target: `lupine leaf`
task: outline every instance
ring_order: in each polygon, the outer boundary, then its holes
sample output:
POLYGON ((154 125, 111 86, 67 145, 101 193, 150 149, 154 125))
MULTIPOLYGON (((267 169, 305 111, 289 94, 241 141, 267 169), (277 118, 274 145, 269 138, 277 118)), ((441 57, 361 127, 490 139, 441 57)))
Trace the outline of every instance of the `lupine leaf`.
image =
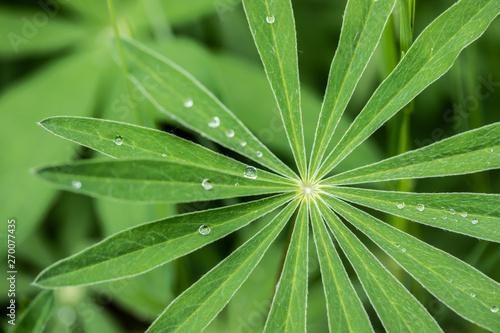
POLYGON ((272 197, 251 202, 227 207, 181 215, 145 224, 120 232, 85 250, 73 256, 58 262, 41 272, 35 281, 37 285, 48 288, 91 284, 131 276, 145 272, 169 261, 187 254, 235 231, 261 216, 270 212, 291 199, 292 195, 279 195, 272 197), (209 227, 201 230, 210 232, 206 235, 200 234, 200 227, 205 225, 209 227))
POLYGON ((280 232, 299 204, 299 200, 295 200, 280 212, 269 224, 210 271, 172 302, 151 326, 147 331, 148 333, 165 332, 201 332, 223 308, 247 278, 280 232))
MULTIPOLYGON (((96 150, 112 157, 141 159, 146 158, 160 159, 166 161, 177 161, 184 164, 202 167, 235 175, 241 175, 241 170, 245 170, 246 166, 240 162, 216 153, 206 148, 183 139, 177 136, 164 132, 144 127, 113 121, 79 117, 52 117, 39 122, 43 127, 57 135, 96 150), (120 140, 118 146, 115 141, 118 136, 120 140)), ((264 179, 290 184, 294 183, 293 181, 262 171, 258 173, 264 179)))
POLYGON ((424 224, 475 237, 500 243, 500 194, 454 193, 416 193, 394 192, 342 187, 332 187, 323 189, 325 192, 351 202, 369 207, 424 224))
POLYGON ((402 154, 376 163, 339 174, 325 180, 323 184, 333 184, 337 185, 384 181, 388 180, 444 176, 471 173, 500 167, 500 123, 496 123, 462 133, 425 147, 402 154))
POLYGON ((321 213, 344 252, 353 266, 368 296, 383 324, 387 331, 392 332, 442 332, 436 322, 420 303, 404 287, 378 260, 341 221, 330 209, 323 201, 318 202, 321 213))
POLYGON ((308 212, 307 205, 303 202, 299 210, 281 275, 265 327, 264 332, 306 332, 307 289, 308 271, 308 212))
POLYGON ((313 204, 311 208, 311 222, 321 271, 321 275, 327 304, 328 317, 329 323, 329 331, 333 333, 338 332, 373 332, 372 326, 360 300, 355 291, 326 228, 317 205, 313 204))
POLYGON ((240 166, 239 169, 215 170, 208 166, 194 166, 178 162, 151 160, 119 160, 117 161, 95 161, 41 168, 36 171, 40 177, 64 189, 97 197, 107 197, 116 199, 150 203, 172 203, 202 201, 242 196, 291 191, 295 190, 293 185, 273 182, 266 179, 269 174, 251 167, 240 166))
POLYGON ((304 142, 301 108, 301 99, 298 67, 295 23, 290 0, 243 0, 244 8, 254 40, 260 55, 279 108, 290 145, 301 175, 306 176, 306 154, 304 142))
POLYGON ((134 93, 144 96, 148 99, 161 111, 167 114, 185 126, 202 134, 216 142, 257 162, 277 172, 292 178, 296 178, 295 174, 251 133, 215 96, 185 71, 160 55, 132 40, 123 40, 123 44, 129 68, 131 72, 130 79, 135 86, 134 93))
POLYGON ((496 312, 500 303, 500 285, 471 266, 450 255, 427 244, 337 199, 330 197, 325 200, 331 205, 345 218, 369 237, 395 260, 430 292, 461 316, 483 327, 495 332, 500 331, 500 315, 496 312))
POLYGON ((54 303, 54 292, 51 290, 44 290, 36 296, 36 297, 30 304, 28 308, 24 311, 19 319, 15 323, 10 333, 43 333, 47 322, 52 314, 54 303))
POLYGON ((354 149, 376 130, 429 85, 443 75, 450 68, 461 51, 468 45, 481 36, 491 22, 500 13, 500 0, 461 0, 441 15, 427 27, 415 41, 398 65, 385 81, 381 84, 349 129, 321 166, 316 178, 320 178, 328 173, 354 149))
POLYGON ((350 0, 347 4, 344 17, 339 44, 331 66, 328 83, 321 112, 316 131, 315 140, 312 151, 311 158, 310 172, 313 173, 317 170, 335 130, 360 78, 366 67, 381 37, 385 25, 395 5, 395 0, 372 1, 360 0, 350 0))

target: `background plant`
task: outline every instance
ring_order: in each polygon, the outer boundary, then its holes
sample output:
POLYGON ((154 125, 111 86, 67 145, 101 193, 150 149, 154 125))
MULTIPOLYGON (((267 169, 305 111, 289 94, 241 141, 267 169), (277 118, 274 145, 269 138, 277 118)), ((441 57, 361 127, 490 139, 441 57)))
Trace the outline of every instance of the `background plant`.
MULTIPOLYGON (((442 157, 447 155, 460 154, 468 152, 469 154, 467 161, 473 160, 478 162, 476 163, 469 163, 469 165, 464 166, 451 159, 447 159, 452 162, 445 165, 435 165, 429 164, 433 168, 414 168, 409 170, 406 174, 400 170, 395 170, 391 173, 382 174, 379 172, 376 180, 381 181, 379 180, 396 179, 399 177, 412 177, 416 175, 421 176, 432 176, 449 174, 471 172, 484 169, 494 168, 498 162, 498 158, 493 154, 487 154, 495 151, 490 152, 489 149, 494 149, 495 141, 498 137, 497 133, 495 131, 495 126, 491 126, 481 130, 477 132, 473 132, 467 135, 458 137, 453 141, 447 141, 439 145, 434 146, 431 149, 423 150, 424 154, 417 154, 409 155, 409 158, 403 159, 395 160, 396 163, 391 163, 391 160, 381 165, 382 170, 386 170, 391 167, 404 165, 404 163, 410 163, 414 162, 416 158, 427 158, 432 161, 432 157, 438 156, 442 157), (463 146, 462 142, 467 142, 470 146, 463 146), (469 152, 472 146, 476 150, 472 152, 469 152), (460 151, 460 146, 464 150, 460 151), (455 170, 451 169, 451 167, 455 167, 455 170), (457 141, 460 141, 460 144, 457 144, 457 141), (486 165, 489 161, 490 165, 486 165)), ((479 223, 475 224, 472 221, 475 221, 474 216, 470 212, 475 209, 477 214, 481 213, 477 205, 469 206, 463 203, 463 195, 461 196, 452 195, 446 199, 438 197, 438 200, 434 197, 428 196, 419 197, 415 196, 410 196, 406 202, 405 206, 407 207, 402 209, 404 210, 399 210, 398 205, 401 206, 402 201, 398 201, 400 197, 397 198, 393 196, 391 198, 392 193, 385 193, 386 198, 384 200, 388 201, 385 207, 380 201, 374 203, 373 200, 370 204, 370 194, 373 195, 373 192, 355 192, 357 193, 347 192, 345 193, 337 189, 341 192, 335 192, 335 194, 347 200, 351 200, 368 206, 372 205, 372 207, 382 210, 401 215, 403 211, 404 212, 409 215, 403 217, 410 218, 415 220, 422 219, 419 221, 428 224, 435 224, 439 222, 432 222, 433 214, 437 214, 436 210, 430 209, 432 207, 426 204, 423 211, 420 211, 422 207, 418 206, 417 208, 417 203, 414 203, 413 207, 408 204, 408 200, 418 200, 427 202, 429 200, 433 201, 433 204, 443 199, 442 205, 446 206, 459 201, 462 210, 463 209, 470 207, 468 215, 463 218, 467 218, 471 219, 471 223, 469 226, 464 226, 462 225, 456 228, 454 231, 458 231, 464 233, 470 234, 477 237, 485 239, 495 240, 492 235, 492 231, 495 231, 495 213, 490 207, 496 207, 499 205, 495 205, 496 196, 479 196, 475 198, 484 202, 485 211, 484 214, 491 217, 491 219, 485 218, 486 224, 479 223), (412 210, 406 209, 406 208, 415 208, 412 210), (485 234, 488 234, 488 237, 485 237, 485 234), (426 214, 418 214, 424 212, 426 214), (362 200, 363 196, 366 198, 362 200), (494 200, 490 202, 488 200, 494 200)), ((129 69, 133 75, 139 75, 138 78, 132 77, 132 82, 136 82, 136 87, 140 87, 143 91, 149 88, 151 94, 149 96, 151 100, 160 100, 164 102, 168 101, 172 98, 166 98, 165 94, 158 94, 157 87, 153 85, 148 87, 144 82, 147 82, 148 76, 152 76, 152 73, 154 73, 163 74, 161 68, 156 68, 152 65, 155 60, 154 56, 149 55, 149 62, 145 62, 144 59, 148 58, 148 51, 145 55, 142 49, 141 51, 141 47, 137 48, 134 44, 125 47, 126 50, 125 54, 129 57, 127 62, 131 68, 129 69), (158 95, 151 96, 153 92, 158 95), (146 64, 146 68, 144 70, 144 62, 146 64), (152 68, 153 70, 149 69, 147 68, 152 68)), ((119 157, 130 156, 132 152, 135 158, 153 157, 146 154, 148 153, 133 151, 135 152, 128 151, 125 149, 127 146, 127 136, 121 135, 122 139, 125 138, 123 144, 116 146, 112 141, 117 139, 115 133, 108 133, 108 141, 96 140, 100 142, 93 142, 91 137, 87 138, 86 145, 87 145, 102 151, 106 149, 109 149, 113 151, 106 151, 106 153, 110 155, 123 153, 124 155, 119 157), (97 147, 98 144, 105 145, 102 147, 97 147)), ((79 133, 74 133, 76 129, 80 128, 84 128, 84 122, 88 120, 74 120, 75 123, 71 125, 64 125, 63 118, 55 118, 48 120, 43 124, 47 127, 53 126, 52 131, 65 131, 62 135, 70 136, 74 136, 79 133), (60 121, 63 125, 57 122, 60 121)), ((201 191, 200 197, 204 199, 211 198, 222 198, 231 196, 236 195, 241 195, 244 193, 250 194, 250 192, 246 192, 245 186, 252 183, 244 183, 252 178, 244 177, 243 181, 237 190, 242 192, 237 192, 233 188, 230 193, 222 191, 217 191, 218 186, 214 186, 210 192, 205 192, 201 191), (207 197, 206 193, 212 193, 207 197)), ((299 163, 299 170, 301 170, 302 174, 305 174, 303 150, 301 147, 300 131, 297 126, 289 125, 288 132, 292 134, 292 138, 296 136, 296 139, 292 139, 293 145, 293 150, 297 159, 299 163)), ((342 182, 347 183, 353 179, 356 179, 356 177, 366 177, 360 181, 365 181, 370 178, 370 172, 372 172, 371 179, 374 179, 373 172, 374 170, 377 171, 378 165, 371 168, 362 169, 356 173, 348 173, 343 175, 348 179, 342 179, 342 176, 337 176, 332 179, 332 184, 341 184, 342 182)), ((259 31, 260 27, 269 27, 270 24, 273 27, 279 27, 281 26, 274 23, 280 22, 280 20, 276 21, 278 14, 275 15, 268 15, 266 18, 266 22, 261 22, 256 19, 257 24, 254 28, 255 36, 259 35, 259 31), (272 21, 269 23, 267 22, 272 21)), ((83 181, 78 185, 79 180, 77 183, 72 183, 75 181, 74 176, 64 179, 64 175, 62 176, 58 173, 55 180, 59 182, 64 182, 65 185, 68 185, 78 189, 80 193, 85 191, 85 186, 78 188, 81 184, 86 185, 87 183, 83 181)), ((244 165, 234 164, 234 163, 230 165, 224 164, 219 165, 226 170, 234 168, 235 172, 235 175, 230 175, 224 178, 224 182, 234 184, 232 176, 236 176, 236 169, 239 171, 241 178, 241 167, 244 167, 244 165)), ((220 138, 214 138, 220 142, 226 140, 225 138, 234 138, 230 135, 225 135, 229 132, 225 131, 220 131, 221 127, 220 126, 226 125, 230 120, 229 118, 225 119, 221 117, 219 120, 222 125, 213 127, 210 128, 217 128, 220 138)), ((286 116, 286 111, 288 107, 289 102, 294 102, 293 97, 291 100, 285 96, 282 99, 279 95, 287 89, 275 89, 275 91, 278 91, 277 96, 279 104, 282 106, 282 110, 286 116)), ((285 167, 282 166, 278 160, 273 160, 269 161, 271 155, 263 154, 265 162, 270 164, 268 166, 275 170, 282 168, 281 169, 282 172, 288 172, 285 167)), ((400 261, 407 257, 407 250, 408 246, 401 249, 401 244, 397 243, 398 244, 392 244, 394 247, 402 250, 393 250, 393 252, 388 254, 395 256, 400 255, 399 259, 395 257, 396 260, 400 261), (401 257, 401 253, 406 254, 401 257)), ((158 196, 154 197, 159 193, 154 190, 144 193, 143 191, 137 192, 144 196, 145 194, 145 197, 140 198, 129 193, 128 194, 135 199, 141 199, 145 200, 158 201, 158 196)), ((136 163, 135 167, 139 166, 140 167, 147 172, 148 168, 147 164, 149 163, 149 170, 157 170, 157 166, 162 165, 161 163, 153 162, 147 162, 133 162, 136 163)), ((264 59, 265 64, 273 69, 274 69, 273 65, 277 65, 272 63, 273 59, 273 55, 268 53, 267 55, 263 53, 269 52, 269 49, 261 47, 261 52, 264 59), (267 56, 270 60, 266 61, 267 56)), ((348 217, 355 218, 355 215, 349 215, 349 211, 343 211, 344 206, 342 206, 341 202, 333 201, 328 204, 335 205, 336 209, 340 214, 349 219, 348 217)), ((286 49, 292 47, 290 46, 294 44, 289 43, 279 40, 276 42, 284 44, 278 45, 278 50, 283 49, 285 53, 294 54, 293 49, 286 49)), ((267 188, 261 188, 257 190, 254 190, 253 194, 258 193, 265 193, 271 191, 276 191, 280 190, 279 186, 283 187, 285 185, 273 185, 274 187, 267 186, 267 188)), ((258 158, 259 155, 257 150, 254 145, 247 145, 254 151, 243 151, 243 154, 249 155, 250 158, 254 158, 258 161, 264 161, 258 158)), ((269 70, 268 67, 268 72, 273 72, 270 76, 271 82, 274 83, 274 86, 279 86, 284 83, 279 81, 279 76, 275 73, 279 73, 279 71, 269 70)), ((463 304, 471 305, 472 304, 477 304, 479 297, 474 297, 467 295, 467 298, 461 300, 467 302, 463 304)), ((81 172, 83 169, 85 171, 86 167, 79 169, 76 166, 75 169, 68 168, 64 168, 60 170, 62 173, 81 172)), ((171 154, 167 157, 175 156, 175 148, 173 152, 169 150, 170 151, 165 152, 164 149, 161 151, 157 150, 156 155, 160 159, 165 157, 160 155, 168 153, 171 154)), ((272 176, 263 176, 263 173, 259 171, 259 176, 257 180, 260 181, 264 180, 272 183, 273 181, 272 176), (266 177, 272 177, 270 179, 266 177)), ((183 99, 179 105, 179 107, 184 108, 188 105, 192 107, 198 105, 195 103, 190 104, 189 99, 183 99)), ((124 131, 130 128, 113 128, 107 123, 108 126, 104 126, 104 128, 108 128, 109 132, 117 132, 118 129, 124 131)), ((425 42, 423 47, 419 50, 415 47, 416 51, 414 52, 419 55, 418 51, 422 52, 429 51, 428 46, 425 42)), ((371 238, 374 239, 376 238, 376 234, 369 234, 370 230, 363 229, 363 226, 356 225, 356 227, 368 233, 371 238)), ((370 54, 369 47, 365 48, 361 50, 365 50, 367 54, 361 55, 354 53, 357 56, 363 58, 363 56, 369 58, 370 54)), ((301 247, 297 247, 293 245, 289 248, 296 249, 296 255, 304 255, 305 252, 299 250, 301 247)), ((453 56, 445 57, 445 61, 442 67, 442 70, 446 70, 447 61, 453 60, 453 56)), ((440 76, 439 70, 436 70, 436 67, 433 67, 429 74, 440 76)), ((414 93, 419 93, 419 88, 417 83, 416 87, 410 87, 409 93, 412 93, 412 88, 414 93)), ((336 230, 335 235, 344 235, 344 233, 342 233, 342 229, 336 229, 334 228, 342 225, 331 226, 336 230)), ((432 79, 424 74, 423 76, 424 80, 420 81, 421 83, 425 85, 426 80, 430 82, 432 79)), ((354 77, 349 79, 353 90, 356 80, 356 74, 354 77)), ((452 214, 452 211, 448 211, 448 213, 444 213, 438 212, 445 215, 439 217, 452 218, 446 214, 456 215, 458 213, 452 214)), ((384 3, 386 10, 386 14, 388 15, 391 8, 390 4, 384 3)), ((407 267, 404 268, 408 269, 415 268, 416 263, 409 263, 407 267)), ((293 120, 297 115, 296 113, 290 112, 289 117, 290 120, 293 120)), ((359 73, 364 68, 364 64, 360 61, 358 65, 362 67, 357 69, 359 73)), ((384 92, 383 89, 378 89, 383 92, 378 95, 383 101, 386 96, 383 95, 384 92)), ((474 312, 474 309, 470 309, 470 305, 469 309, 461 310, 467 312, 468 310, 472 310, 472 315, 478 315, 479 312, 474 312)), ((489 322, 488 316, 485 318, 480 318, 482 321, 482 325, 485 326, 484 322, 489 322)), ((361 34, 361 37, 355 34, 356 30, 352 28, 352 33, 355 37, 362 38, 364 34, 361 34)), ((320 226, 316 225, 316 234, 321 232, 321 224, 318 225, 320 226)), ((192 157, 193 161, 199 160, 200 156, 195 154, 192 157)), ((183 146, 179 144, 178 152, 184 152, 187 151, 181 147, 183 146)), ((376 276, 384 276, 384 271, 377 271, 376 276)), ((302 233, 307 232, 307 229, 297 227, 294 229, 301 230, 302 233)), ((369 40, 374 48, 376 44, 376 39, 369 40)), ((332 84, 331 83, 328 92, 335 93, 335 88, 331 88, 332 84)), ((479 20, 479 23, 483 24, 487 24, 489 20, 479 20)), ((299 215, 299 221, 303 221, 305 219, 300 219, 305 213, 302 211, 299 215)), ((405 237, 397 234, 390 238, 393 240, 399 237, 405 237)), ((383 244, 384 239, 379 239, 376 241, 379 245, 383 244)), ((118 190, 116 195, 119 195, 123 193, 127 195, 126 191, 122 191, 118 190)), ((292 67, 289 67, 290 71, 282 71, 289 73, 294 71, 292 62, 292 67)), ((288 81, 293 85, 295 80, 294 78, 296 75, 292 75, 292 81, 288 81)), ((48 171, 45 175, 51 176, 50 171, 53 171, 53 169, 48 169, 48 171)), ((344 29, 344 34, 342 35, 347 35, 350 29, 344 29)), ((145 140, 147 143, 147 139, 138 139, 136 141, 141 143, 145 140)), ((444 228, 450 228, 449 224, 443 225, 439 225, 444 228)), ((496 16, 496 12, 488 11, 490 15, 496 16)), ((343 149, 343 152, 348 152, 349 149, 344 149, 341 144, 339 147, 343 149)), ((325 101, 324 105, 328 105, 328 93, 325 101)), ((94 126, 90 126, 90 128, 88 131, 92 132, 91 128, 92 129, 96 128, 95 124, 94 126)), ((397 111, 399 105, 395 105, 393 111, 397 111)), ((208 154, 205 150, 199 152, 199 154, 208 154)), ((390 251, 390 247, 381 247, 385 250, 390 251)), ((244 148, 241 148, 237 146, 231 148, 242 150, 244 148)), ((322 213, 326 215, 329 214, 328 211, 323 210, 322 213)), ((353 11, 356 9, 355 4, 351 4, 353 11)), ((181 92, 186 93, 190 92, 187 88, 181 92)), ((197 124, 194 122, 188 124, 194 127, 197 124)), ((466 36, 469 38, 474 38, 474 34, 466 36)), ((189 88, 189 81, 184 81, 188 88, 189 88)), ((337 110, 343 111, 343 107, 341 105, 337 110)), ((79 136, 77 141, 82 142, 83 139, 79 136)), ((261 146, 263 149, 258 151, 266 153, 264 149, 265 147, 261 146)), ((342 50, 342 41, 339 46, 339 50, 342 50)), ((216 176, 222 177, 222 174, 216 174, 213 176, 218 177, 216 176)), ((376 30, 367 30, 371 32, 376 34, 376 30)), ((283 11, 279 10, 276 12, 281 15, 283 11)), ((217 135, 212 133, 206 133, 210 136, 217 135)), ((349 140, 343 139, 343 142, 349 143, 349 140)), ((100 172, 99 169, 96 169, 91 172, 100 172)), ((347 99, 351 93, 348 92, 343 94, 347 94, 347 99)), ((262 32, 264 38, 266 35, 266 31, 262 32)), ((406 69, 407 67, 400 65, 400 68, 406 69)), ((160 103, 160 106, 166 107, 164 103, 160 103)), ((466 29, 468 34, 473 30, 466 29)), ((461 43, 466 43, 468 40, 462 40, 461 43)), ((365 216, 360 219, 368 219, 369 217, 365 216)), ((210 235, 214 235, 213 232, 216 230, 212 228, 212 232, 210 235)), ((295 244, 294 241, 295 238, 292 237, 292 244, 295 244)), ((476 33, 480 33, 482 29, 478 29, 476 33)), ((338 65, 340 67, 345 69, 349 67, 347 67, 338 65)), ((297 110, 297 108, 289 108, 289 110, 297 110)), ((347 134, 351 133, 355 133, 355 130, 352 130, 347 134)), ((116 170, 121 170, 123 169, 117 166, 116 170)), ((273 180, 279 183, 283 182, 275 179, 273 180)), ((258 46, 259 44, 259 38, 256 37, 258 46)), ((390 82, 389 84, 386 83, 391 81, 387 80, 385 84, 390 86, 390 82)), ((421 320, 425 320, 426 317, 423 315, 421 320)), ((304 274, 298 274, 296 275, 304 277, 304 274)), ((212 103, 211 107, 218 107, 212 103)), ((148 143, 154 145, 156 141, 148 143)), ((411 239, 406 239, 407 243, 411 241, 411 239)), ((302 279, 302 286, 304 286, 304 279, 302 279)), ((103 165, 111 162, 103 162, 102 166, 103 165)), ((323 136, 319 134, 318 138, 322 138, 323 136)), ((199 191, 200 189, 200 184, 197 184, 199 191)), ((494 6, 495 4, 494 2, 489 5, 494 6)), ((283 14, 285 18, 291 16, 286 16, 286 14, 283 14)), ((252 20, 250 16, 250 22, 252 26, 252 20)), ((207 119, 211 122, 215 119, 207 119)), ((295 121, 295 125, 301 122, 295 121)), ((98 191, 97 186, 93 190, 98 191)), ((377 196, 381 196, 381 193, 377 193, 377 196)), ((199 200, 201 198, 199 197, 193 199, 199 200)), ((335 220, 335 218, 331 216, 331 220, 335 220)), ((102 191, 106 194, 109 194, 109 192, 102 191)), ((302 241, 307 238, 301 237, 302 241)), ((457 52, 461 49, 459 48, 455 50, 457 52)), ((305 222, 301 224, 297 224, 304 226, 305 222)), ((355 259, 349 258, 351 262, 355 259)), ((339 59, 338 63, 343 64, 339 59)), ((432 325, 431 321, 429 321, 428 324, 432 325)), ((473 25, 469 25, 470 28, 472 26, 478 28, 473 25)), ((197 101, 197 99, 193 98, 193 101, 197 101)), ((372 98, 372 102, 374 99, 376 102, 376 98, 372 98)), ((260 185, 265 185, 262 183, 257 183, 260 185)), ((432 188, 436 188, 434 183, 432 188)), ((324 244, 328 245, 328 240, 324 244)), ((457 284, 457 280, 455 278, 455 284, 457 284)), ((485 286, 489 282, 484 282, 485 286)), ((398 77, 396 74, 392 77, 398 77)), ((120 124, 116 124, 115 126, 120 126, 120 124)), ((372 128, 375 128, 379 125, 376 125, 372 128)), ((321 145, 316 144, 315 147, 319 146, 321 145)), ((374 220, 370 223, 376 223, 374 220)), ((304 262, 304 260, 300 260, 299 262, 304 262)), ((333 114, 339 115, 338 112, 333 114)), ((153 134, 149 133, 148 137, 153 134)), ((336 162, 335 160, 331 159, 331 161, 336 162)), ((113 165, 111 164, 107 164, 106 166, 113 165)), ((465 210, 461 212, 462 215, 465 211, 465 210)), ((349 40, 347 36, 345 40, 349 40)), ((335 69, 335 61, 333 67, 335 69)), ((295 99, 295 103, 297 103, 297 99, 295 99)), ((363 119, 362 115, 359 119, 363 119)), ((234 133, 242 133, 237 131, 234 133)), ((122 142, 118 139, 118 143, 122 142)), ((169 138, 169 140, 173 140, 175 139, 169 138)), ((169 141, 169 146, 170 147, 171 142, 169 141)), ((347 19, 350 16, 346 15, 347 19)), ((414 63, 408 60, 407 60, 410 63, 414 63)), ((178 81, 174 81, 175 83, 180 82, 178 81)), ((134 90, 130 91, 133 94, 134 90)), ((285 263, 285 268, 288 267, 285 263)), ((453 285, 453 282, 448 283, 453 285)), ((303 293, 298 293, 303 296, 303 293)), ((330 316, 331 321, 333 316, 330 316)), ((275 321, 280 323, 280 320, 275 321)), ((490 9, 494 7, 492 7, 487 7, 490 9)), ((288 75, 287 77, 289 80, 290 78, 288 75)), ((195 89, 193 93, 197 92, 195 89)), ((139 112, 139 114, 145 114, 140 112, 139 112)), ((97 134, 102 135, 101 132, 97 134)), ((132 135, 135 137, 136 133, 132 135)), ((389 246, 388 243, 384 245, 389 246)), ((493 289, 497 287, 492 286, 493 289)), ((385 306, 383 304, 378 306, 385 306)), ((303 291, 304 289, 298 288, 303 291)), ((385 321, 384 324, 388 325, 385 321)), ((484 11, 480 12, 484 14, 484 11)), ((268 28, 262 28, 264 30, 268 28)), ((430 52, 433 49, 432 46, 430 52)), ((294 91, 292 88, 290 91, 294 91)), ((374 97, 377 97, 376 93, 374 97)), ((142 118, 148 118, 147 116, 142 118)), ((383 122, 383 119, 379 121, 383 122)), ((332 122, 333 125, 336 122, 332 122)), ((323 151, 320 148, 319 151, 323 151)), ((470 199, 470 196, 466 197, 470 199)), ((313 228, 315 225, 313 222, 313 228)), ((391 231, 387 231, 388 234, 391 231)), ((349 233, 345 234, 345 235, 349 235, 349 233)), ((320 251, 319 247, 317 251, 320 251)), ((371 269, 377 269, 376 267, 371 269)), ((480 319, 474 319, 475 321, 480 319)), ((341 59, 340 55, 338 58, 341 59)), ((463 2, 466 4, 468 2, 463 2)), ((216 122, 211 124, 216 124, 216 122)), ((105 167, 104 171, 107 169, 105 167)), ((349 148, 349 145, 346 146, 349 148)), ((301 248, 304 249, 304 246, 301 248)), ((270 312, 273 314, 273 311, 270 312)), ((461 313, 464 315, 464 312, 461 313)), ((327 133, 330 131, 326 131, 327 133)), ((348 139, 348 135, 346 136, 348 139)), ((231 142, 230 140, 227 142, 231 142)), ((248 143, 250 142, 244 141, 248 143)), ((313 148, 313 152, 315 151, 313 148)), ((138 268, 139 270, 142 268, 138 268)), ((482 301, 484 302, 484 298, 482 301)), ((417 305, 417 309, 419 309, 417 305)), ((421 310, 415 311, 417 312, 421 310)), ((74 137, 71 138, 75 139, 74 137)), ((208 156, 210 155, 203 155, 208 156)), ((396 71, 397 74, 397 68, 396 71)))

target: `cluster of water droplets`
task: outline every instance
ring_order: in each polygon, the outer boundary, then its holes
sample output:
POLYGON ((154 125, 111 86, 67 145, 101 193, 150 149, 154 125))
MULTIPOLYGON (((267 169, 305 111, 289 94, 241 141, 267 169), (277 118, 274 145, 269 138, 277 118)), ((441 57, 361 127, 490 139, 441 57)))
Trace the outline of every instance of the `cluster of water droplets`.
MULTIPOLYGON (((258 175, 258 169, 252 166, 246 166, 245 171, 244 169, 243 176, 246 178, 253 179, 257 179, 258 175)), ((208 191, 213 189, 214 185, 213 185, 211 180, 207 178, 204 178, 201 184, 204 189, 208 191)), ((234 184, 235 187, 239 186, 239 182, 234 184)))
MULTIPOLYGON (((443 207, 441 207, 443 211, 443 215, 440 217, 444 220, 448 219, 447 218, 446 214, 455 215, 457 214, 456 210, 452 208, 448 210, 447 210, 443 207)), ((415 207, 417 211, 423 212, 425 209, 425 205, 423 204, 417 204, 415 207)), ((406 206, 405 202, 399 201, 400 202, 396 202, 396 206, 398 209, 402 209, 406 207, 406 206)), ((466 212, 464 211, 458 214, 462 217, 462 218, 466 218, 470 215, 466 212)), ((471 220, 471 224, 475 225, 479 223, 478 219, 475 218, 471 220)), ((458 223, 458 219, 454 218, 453 220, 458 223)), ((433 220, 436 220, 436 217, 432 217, 433 220)))

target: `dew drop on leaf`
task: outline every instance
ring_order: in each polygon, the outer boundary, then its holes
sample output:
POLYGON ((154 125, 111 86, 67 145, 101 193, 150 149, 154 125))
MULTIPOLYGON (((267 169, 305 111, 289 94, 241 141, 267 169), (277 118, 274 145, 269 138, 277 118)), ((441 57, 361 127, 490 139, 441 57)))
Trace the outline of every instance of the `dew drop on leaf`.
POLYGON ((405 207, 405 203, 403 202, 398 202, 397 205, 398 210, 399 209, 403 209, 405 207))
POLYGON ((477 296, 473 293, 471 293, 470 296, 474 298, 477 296))
POLYGON ((267 16, 266 19, 267 23, 271 24, 275 22, 275 17, 273 16, 267 16))
POLYGON ((467 218, 468 214, 467 212, 463 212, 462 211, 461 216, 465 218, 466 216, 467 218))
POLYGON ((208 235, 211 231, 211 228, 207 225, 201 225, 198 230, 200 234, 204 236, 208 235))
POLYGON ((211 182, 209 179, 204 179, 202 182, 202 187, 206 190, 210 190, 214 187, 213 186, 211 182))
POLYGON ((164 157, 168 156, 164 153, 160 156, 164 157))
POLYGON ((119 146, 120 145, 124 144, 123 143, 123 140, 122 136, 118 135, 114 138, 114 143, 119 146))
POLYGON ((424 211, 425 207, 423 204, 418 204, 416 207, 417 210, 421 212, 424 211))
POLYGON ((474 225, 478 223, 478 220, 477 219, 473 219, 471 222, 473 223, 471 224, 475 224, 474 225))
POLYGON ((407 251, 406 248, 402 248, 401 250, 402 252, 406 252, 407 251))
POLYGON ((211 119, 213 120, 208 123, 209 127, 214 128, 215 128, 219 127, 220 123, 220 119, 218 117, 214 117, 211 119))
POLYGON ((188 99, 188 100, 184 102, 184 106, 187 108, 191 108, 192 107, 194 103, 192 99, 188 99))
POLYGON ((226 137, 230 138, 234 137, 235 133, 234 130, 230 129, 225 132, 226 137))
POLYGON ((71 183, 72 187, 76 189, 80 189, 82 185, 80 181, 74 180, 71 183))
POLYGON ((257 177, 258 172, 256 168, 252 166, 247 166, 244 173, 244 177, 252 179, 256 179, 257 177))
POLYGON ((448 218, 446 216, 442 216, 442 219, 445 220, 448 218))
POLYGON ((235 186, 239 186, 239 183, 235 183, 234 187, 235 186))
POLYGON ((498 306, 494 306, 491 308, 491 312, 496 313, 498 313, 499 309, 499 307, 498 306))
POLYGON ((239 144, 243 147, 244 147, 248 144, 244 141, 239 144))
POLYGON ((263 153, 261 151, 257 151, 256 154, 258 158, 259 156, 259 158, 263 156, 263 153))
POLYGON ((453 209, 450 209, 449 212, 449 213, 453 215, 457 212, 453 209))

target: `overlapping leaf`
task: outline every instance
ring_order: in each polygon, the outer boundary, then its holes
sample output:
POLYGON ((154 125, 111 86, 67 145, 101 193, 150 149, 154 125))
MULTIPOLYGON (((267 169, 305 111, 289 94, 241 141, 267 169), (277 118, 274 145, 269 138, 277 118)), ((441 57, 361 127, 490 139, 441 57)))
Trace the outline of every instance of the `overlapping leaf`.
POLYGON ((12 330, 9 332, 14 333, 43 333, 47 322, 52 314, 54 303, 54 292, 51 290, 46 290, 38 294, 36 298, 31 302, 29 306, 18 319, 13 321, 15 323, 12 330))
POLYGON ((259 262, 271 244, 278 235, 299 204, 299 200, 295 200, 285 208, 264 228, 220 263, 172 302, 151 326, 147 331, 148 333, 165 332, 201 332, 222 309, 227 303, 259 262))
POLYGON ((395 0, 374 1, 358 0, 352 0, 347 2, 340 40, 330 71, 328 83, 321 112, 316 131, 315 141, 312 149, 310 170, 311 174, 316 171, 350 98, 380 39, 385 25, 395 4, 395 0))
POLYGON ((316 178, 321 178, 329 172, 353 150, 377 129, 429 85, 445 73, 451 66, 461 51, 468 45, 482 35, 491 22, 500 13, 500 0, 463 0, 458 2, 440 16, 423 31, 388 78, 380 85, 367 104, 337 145, 328 156, 316 174, 316 178))
POLYGON ((35 282, 38 285, 49 288, 89 284, 121 278, 142 273, 174 259, 187 254, 199 248, 231 233, 244 226, 257 218, 270 212, 291 199, 292 195, 280 195, 239 205, 181 215, 141 225, 116 234, 93 246, 73 256, 56 263, 40 273, 35 282), (202 233, 209 233, 205 235, 200 234, 200 227, 202 233))
POLYGON ((244 8, 254 40, 260 55, 279 108, 290 145, 301 175, 305 178, 306 172, 306 152, 304 144, 304 140, 301 107, 301 97, 298 68, 296 35, 294 18, 290 0, 243 0, 244 8))
POLYGON ((428 290, 444 303, 460 315, 483 327, 495 332, 500 331, 500 320, 497 312, 500 301, 500 285, 479 271, 458 259, 419 240, 337 199, 330 197, 325 200, 346 219, 367 235, 379 246, 392 257, 407 271, 421 283, 428 290))

